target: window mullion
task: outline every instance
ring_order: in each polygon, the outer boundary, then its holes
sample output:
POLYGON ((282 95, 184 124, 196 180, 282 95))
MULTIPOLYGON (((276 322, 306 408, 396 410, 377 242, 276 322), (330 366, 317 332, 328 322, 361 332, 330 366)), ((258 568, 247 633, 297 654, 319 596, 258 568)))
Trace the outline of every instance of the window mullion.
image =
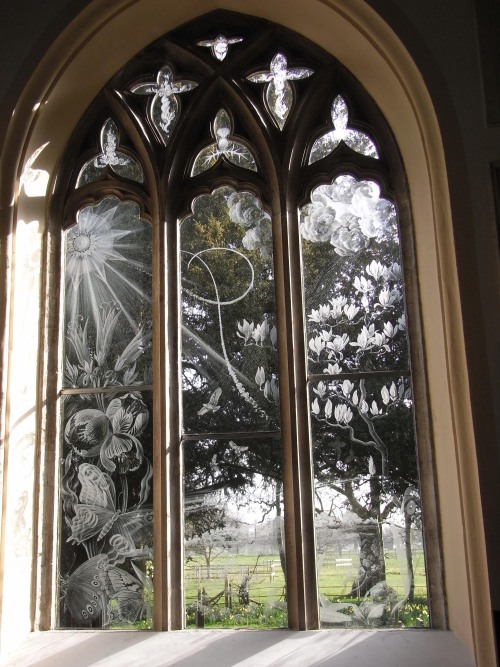
POLYGON ((183 625, 182 566, 182 487, 182 472, 180 444, 179 337, 178 333, 179 311, 178 280, 178 235, 176 224, 164 223, 157 234, 160 245, 159 260, 159 287, 155 307, 158 311, 159 328, 158 334, 161 357, 158 361, 158 378, 160 407, 157 417, 159 432, 157 439, 157 471, 155 490, 157 503, 156 522, 156 561, 160 568, 160 578, 154 577, 159 598, 156 608, 155 626, 159 629, 168 630, 181 629, 183 625))
POLYGON ((312 490, 312 462, 309 442, 308 411, 304 354, 302 294, 299 245, 296 220, 292 216, 283 216, 278 242, 282 244, 281 252, 275 252, 276 262, 276 281, 280 342, 280 387, 282 394, 282 410, 286 532, 287 542, 287 581, 289 608, 289 626, 294 629, 312 629, 318 627, 318 618, 314 546, 314 510, 312 490))

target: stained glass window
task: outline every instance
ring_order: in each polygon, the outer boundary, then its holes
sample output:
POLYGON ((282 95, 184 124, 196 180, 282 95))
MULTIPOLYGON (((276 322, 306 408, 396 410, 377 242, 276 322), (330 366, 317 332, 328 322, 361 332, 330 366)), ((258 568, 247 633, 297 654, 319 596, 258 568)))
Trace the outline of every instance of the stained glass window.
POLYGON ((412 627, 430 625, 416 443, 427 434, 416 430, 410 334, 419 313, 406 311, 405 235, 410 223, 403 169, 392 136, 375 104, 337 61, 294 33, 258 19, 217 11, 156 41, 121 69, 87 111, 73 139, 57 192, 63 224, 64 307, 59 496, 58 627, 127 628, 412 627))

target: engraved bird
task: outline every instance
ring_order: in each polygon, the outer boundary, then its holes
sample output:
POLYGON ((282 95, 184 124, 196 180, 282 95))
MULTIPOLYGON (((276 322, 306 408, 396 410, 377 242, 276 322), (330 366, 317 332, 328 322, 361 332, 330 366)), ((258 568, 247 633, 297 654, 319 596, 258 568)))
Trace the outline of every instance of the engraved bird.
POLYGON ((247 446, 238 445, 233 441, 232 440, 228 442, 231 449, 232 449, 239 454, 241 454, 249 449, 249 447, 247 446))
POLYGON ((219 386, 212 394, 210 398, 208 403, 204 403, 201 409, 196 413, 200 416, 210 412, 210 413, 214 413, 218 411, 222 407, 218 404, 222 391, 222 390, 219 386))

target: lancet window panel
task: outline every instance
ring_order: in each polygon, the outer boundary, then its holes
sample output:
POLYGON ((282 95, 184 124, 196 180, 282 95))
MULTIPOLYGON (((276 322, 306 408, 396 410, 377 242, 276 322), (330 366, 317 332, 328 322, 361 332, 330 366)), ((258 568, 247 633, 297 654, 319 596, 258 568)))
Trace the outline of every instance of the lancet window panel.
POLYGON ((407 309, 405 262, 409 220, 404 172, 392 136, 376 106, 341 64, 296 34, 268 22, 217 11, 158 40, 122 68, 87 110, 71 141, 58 182, 54 210, 62 221, 63 289, 60 446, 56 627, 113 628, 250 627, 411 627, 429 625, 428 570, 425 561, 417 443, 426 435, 415 427, 412 367, 416 356, 407 338, 419 315, 407 309))

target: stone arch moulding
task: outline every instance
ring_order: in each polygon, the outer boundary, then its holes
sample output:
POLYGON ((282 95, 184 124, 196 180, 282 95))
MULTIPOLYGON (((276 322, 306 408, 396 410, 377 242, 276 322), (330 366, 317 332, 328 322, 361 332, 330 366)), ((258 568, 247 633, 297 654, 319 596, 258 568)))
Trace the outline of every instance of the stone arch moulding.
POLYGON ((394 133, 402 155, 410 187, 428 381, 429 412, 434 443, 449 628, 469 647, 479 665, 493 665, 494 645, 488 606, 482 603, 489 596, 481 510, 463 337, 445 162, 436 115, 420 74, 400 40, 363 0, 354 0, 347 5, 340 0, 304 2, 270 3, 260 0, 206 0, 180 5, 169 0, 117 0, 104 6, 96 1, 83 10, 48 49, 22 93, 8 129, 2 157, 1 224, 14 233, 3 238, 1 262, 10 267, 0 297, 0 305, 10 317, 6 318, 5 369, 1 387, 5 396, 5 468, 10 472, 4 488, 2 531, 2 640, 6 647, 28 631, 46 625, 36 600, 44 590, 44 573, 50 571, 53 554, 52 538, 43 531, 45 513, 52 511, 53 503, 46 481, 50 471, 51 433, 44 433, 44 393, 55 379, 43 378, 48 352, 39 355, 39 326, 45 323, 45 291, 49 276, 38 267, 50 266, 51 240, 45 233, 49 204, 59 161, 81 114, 110 77, 134 54, 167 31, 201 14, 216 9, 239 11, 272 20, 300 33, 334 55, 354 74, 380 107, 394 133), (32 577, 16 578, 18 571, 32 571, 32 577), (36 181, 42 186, 30 188, 29 177, 36 181))

